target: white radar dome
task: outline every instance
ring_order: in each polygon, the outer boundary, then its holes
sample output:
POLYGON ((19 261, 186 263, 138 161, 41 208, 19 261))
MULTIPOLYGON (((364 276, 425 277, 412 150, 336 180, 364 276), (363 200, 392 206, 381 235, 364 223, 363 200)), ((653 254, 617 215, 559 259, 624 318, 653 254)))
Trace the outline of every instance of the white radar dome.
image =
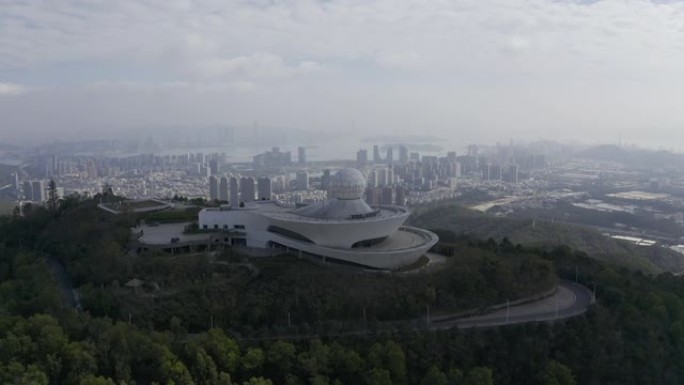
POLYGON ((360 199, 365 191, 366 185, 366 180, 362 173, 358 169, 352 168, 345 168, 338 171, 333 177, 330 184, 330 188, 331 198, 344 199, 342 200, 360 199))

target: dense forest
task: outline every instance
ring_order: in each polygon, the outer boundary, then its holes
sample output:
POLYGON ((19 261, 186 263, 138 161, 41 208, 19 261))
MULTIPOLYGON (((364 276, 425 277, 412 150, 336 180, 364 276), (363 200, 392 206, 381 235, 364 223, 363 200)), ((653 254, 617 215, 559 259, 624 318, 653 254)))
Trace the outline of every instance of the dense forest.
POLYGON ((27 208, 22 215, 0 217, 0 382, 6 384, 470 384, 675 384, 684 382, 684 280, 670 274, 653 275, 597 260, 584 253, 565 246, 541 249, 519 246, 508 241, 480 240, 459 233, 439 232, 451 257, 443 269, 417 274, 365 275, 342 270, 329 270, 294 260, 252 262, 227 254, 192 258, 157 255, 134 256, 126 251, 128 228, 137 218, 111 215, 95 208, 94 202, 73 197, 53 208, 27 208), (510 294, 525 295, 554 283, 555 275, 597 285, 598 302, 584 315, 560 322, 465 330, 431 331, 415 329, 409 321, 428 303, 445 312, 496 303, 510 294), (82 297, 83 312, 75 311, 65 300, 50 258, 62 263, 82 297), (126 296, 123 283, 133 277, 154 283, 126 296), (358 325, 361 319, 365 333, 340 333, 358 325), (353 324, 334 328, 327 321, 333 320, 353 324), (328 282, 331 289, 315 291, 328 282))
POLYGON ((143 255, 134 262, 130 274, 151 284, 152 289, 137 294, 113 281, 97 286, 85 284, 81 291, 84 306, 94 315, 119 319, 130 313, 138 325, 153 328, 168 328, 171 319, 176 316, 192 332, 205 330, 210 323, 243 335, 272 335, 353 330, 365 326, 364 319, 374 325, 382 322, 420 318, 424 315, 426 306, 430 306, 434 315, 458 312, 525 297, 551 289, 556 282, 551 263, 538 255, 504 245, 461 242, 455 246, 461 251, 460 258, 453 258, 439 268, 419 273, 363 273, 334 265, 320 266, 289 256, 253 259, 246 263, 223 263, 231 256, 185 255, 174 256, 155 254, 143 255))

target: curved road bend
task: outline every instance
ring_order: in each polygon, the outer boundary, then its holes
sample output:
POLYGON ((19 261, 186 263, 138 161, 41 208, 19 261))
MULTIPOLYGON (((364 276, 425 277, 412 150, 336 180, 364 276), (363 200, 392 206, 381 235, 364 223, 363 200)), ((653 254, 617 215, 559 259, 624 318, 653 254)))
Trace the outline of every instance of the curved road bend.
MULTIPOLYGON (((413 319, 413 321, 422 322, 422 326, 415 326, 413 330, 444 330, 456 327, 463 328, 491 327, 534 322, 547 322, 570 318, 584 313, 593 302, 592 292, 584 286, 567 280, 562 280, 558 285, 558 290, 553 295, 537 301, 510 307, 510 309, 503 308, 484 315, 473 316, 443 321, 433 321, 426 325, 425 318, 419 319, 413 319)), ((321 335, 317 334, 276 336, 259 338, 241 338, 245 340, 297 340, 327 337, 344 337, 369 335, 374 332, 368 330, 363 330, 321 335)))
POLYGON ((462 318, 441 322, 431 322, 430 329, 448 329, 453 327, 466 328, 499 326, 532 322, 551 321, 568 318, 584 313, 593 302, 593 294, 587 287, 564 279, 559 284, 555 294, 538 301, 500 309, 487 314, 462 318))

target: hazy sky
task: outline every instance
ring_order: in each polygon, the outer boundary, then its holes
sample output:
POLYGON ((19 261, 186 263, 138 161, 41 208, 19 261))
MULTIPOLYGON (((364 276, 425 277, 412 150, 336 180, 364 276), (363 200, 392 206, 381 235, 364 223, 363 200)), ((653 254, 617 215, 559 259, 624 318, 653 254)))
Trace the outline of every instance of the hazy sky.
POLYGON ((68 137, 96 137, 123 130, 172 125, 259 124, 358 134, 423 133, 472 141, 549 138, 615 141, 621 131, 623 139, 684 148, 684 2, 632 0, 579 1, 547 0, 296 1, 156 0, 0 0, 0 141, 34 137, 52 139, 60 132, 68 137))

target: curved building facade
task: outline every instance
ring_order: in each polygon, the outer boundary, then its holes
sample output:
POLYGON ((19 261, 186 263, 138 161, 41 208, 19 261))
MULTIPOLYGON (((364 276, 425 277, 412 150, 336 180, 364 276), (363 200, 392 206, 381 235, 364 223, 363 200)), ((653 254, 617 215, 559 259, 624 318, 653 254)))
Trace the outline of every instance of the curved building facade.
POLYGON ((409 208, 396 206, 383 206, 371 209, 362 198, 367 182, 359 170, 348 168, 339 171, 333 178, 330 185, 331 200, 299 208, 282 205, 272 201, 256 201, 240 208, 227 207, 203 209, 199 214, 199 227, 208 230, 243 232, 246 246, 262 248, 283 248, 322 259, 380 269, 392 269, 414 263, 439 240, 434 233, 421 229, 403 226, 410 214, 409 208))

